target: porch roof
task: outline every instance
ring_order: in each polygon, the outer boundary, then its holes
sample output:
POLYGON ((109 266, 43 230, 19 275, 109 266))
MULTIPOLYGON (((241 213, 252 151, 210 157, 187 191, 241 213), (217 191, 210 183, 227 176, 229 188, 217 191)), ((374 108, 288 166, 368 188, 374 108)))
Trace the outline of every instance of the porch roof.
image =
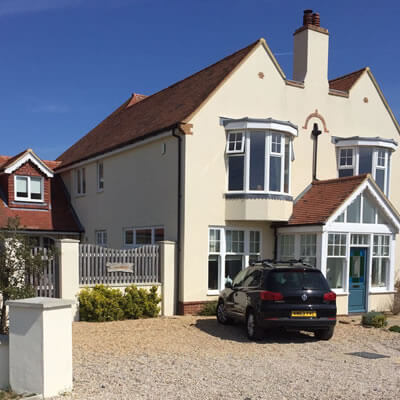
POLYGON ((355 176, 319 181, 313 181, 304 194, 294 203, 292 215, 288 222, 289 226, 298 225, 318 225, 325 224, 333 214, 352 194, 360 185, 363 182, 369 178, 369 174, 355 176))

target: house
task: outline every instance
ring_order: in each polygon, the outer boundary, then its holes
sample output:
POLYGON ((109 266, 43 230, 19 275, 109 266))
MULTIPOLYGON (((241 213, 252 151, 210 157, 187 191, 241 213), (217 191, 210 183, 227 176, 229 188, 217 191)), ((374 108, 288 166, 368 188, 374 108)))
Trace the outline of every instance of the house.
POLYGON ((54 170, 62 179, 71 197, 71 203, 85 229, 85 241, 118 248, 156 242, 163 239, 177 241, 177 300, 179 313, 195 313, 205 302, 215 300, 224 283, 253 260, 260 258, 302 258, 322 270, 338 297, 338 313, 343 314, 374 309, 387 310, 393 298, 394 282, 399 275, 400 246, 396 239, 400 224, 400 218, 396 208, 400 206, 400 157, 397 144, 400 127, 370 69, 366 67, 336 79, 328 80, 329 31, 320 26, 320 15, 306 9, 301 27, 294 32, 293 79, 288 79, 263 38, 193 75, 151 96, 133 95, 102 122, 60 156, 54 170))
POLYGON ((0 228, 6 227, 9 218, 19 217, 20 227, 25 234, 29 235, 34 245, 45 247, 51 246, 54 240, 67 237, 78 239, 83 229, 71 206, 67 192, 60 176, 54 173, 55 167, 61 163, 57 161, 43 161, 30 148, 15 156, 0 156, 0 228))

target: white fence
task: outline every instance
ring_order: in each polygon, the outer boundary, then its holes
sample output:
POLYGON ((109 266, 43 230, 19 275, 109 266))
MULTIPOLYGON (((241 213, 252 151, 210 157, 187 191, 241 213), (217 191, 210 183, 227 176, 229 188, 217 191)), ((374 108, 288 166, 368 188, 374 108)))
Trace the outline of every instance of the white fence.
POLYGON ((114 285, 122 286, 132 284, 161 283, 160 264, 160 250, 159 245, 146 245, 129 249, 113 249, 91 244, 79 244, 79 274, 80 286, 92 286, 97 284, 114 285))

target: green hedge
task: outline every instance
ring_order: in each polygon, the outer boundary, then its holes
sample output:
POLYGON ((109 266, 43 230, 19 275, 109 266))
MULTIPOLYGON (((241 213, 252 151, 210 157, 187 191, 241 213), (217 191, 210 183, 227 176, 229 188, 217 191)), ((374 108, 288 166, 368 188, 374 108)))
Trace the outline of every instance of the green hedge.
POLYGON ((362 316, 362 324, 368 326, 372 326, 376 328, 380 328, 386 326, 387 324, 387 316, 380 312, 376 312, 372 311, 367 313, 362 316))
POLYGON ((124 294, 119 290, 107 287, 103 285, 97 285, 92 288, 86 288, 82 290, 79 295, 79 301, 80 321, 101 322, 128 319, 136 319, 146 317, 155 317, 159 314, 160 308, 158 305, 161 300, 157 293, 157 287, 154 286, 148 291, 144 289, 139 289, 134 285, 127 287, 124 294))

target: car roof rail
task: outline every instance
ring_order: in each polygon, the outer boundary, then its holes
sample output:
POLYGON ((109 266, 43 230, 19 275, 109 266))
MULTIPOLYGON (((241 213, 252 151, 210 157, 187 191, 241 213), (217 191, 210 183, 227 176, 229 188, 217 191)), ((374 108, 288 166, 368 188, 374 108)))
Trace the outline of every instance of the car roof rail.
POLYGON ((294 264, 299 264, 299 263, 307 267, 314 269, 316 269, 316 267, 300 258, 298 259, 283 260, 275 259, 264 259, 250 262, 250 266, 253 266, 260 265, 274 267, 274 264, 289 264, 290 266, 294 266, 294 264))

